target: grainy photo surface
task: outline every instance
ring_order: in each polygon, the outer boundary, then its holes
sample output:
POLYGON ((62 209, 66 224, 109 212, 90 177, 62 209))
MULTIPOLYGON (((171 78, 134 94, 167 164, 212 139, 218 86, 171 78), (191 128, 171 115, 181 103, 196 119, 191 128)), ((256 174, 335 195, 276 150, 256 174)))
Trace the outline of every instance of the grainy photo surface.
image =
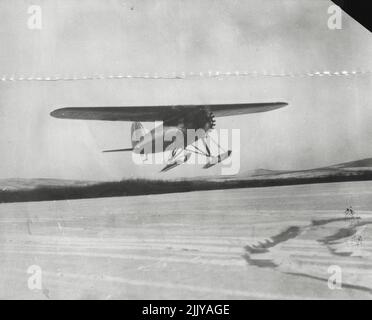
POLYGON ((372 299, 372 110, 371 101, 372 44, 370 32, 330 1, 288 0, 188 0, 0 0, 0 299, 221 299, 372 299))

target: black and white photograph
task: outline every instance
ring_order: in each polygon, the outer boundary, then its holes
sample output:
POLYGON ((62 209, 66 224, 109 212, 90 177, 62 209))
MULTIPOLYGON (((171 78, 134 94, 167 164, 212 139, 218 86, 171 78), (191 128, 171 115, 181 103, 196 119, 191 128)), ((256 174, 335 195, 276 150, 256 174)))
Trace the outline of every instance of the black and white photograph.
POLYGON ((333 1, 323 0, 0 0, 0 300, 194 300, 196 304, 180 310, 148 304, 141 311, 143 315, 163 315, 170 319, 181 312, 193 317, 208 314, 229 314, 229 300, 370 300, 372 296, 372 33, 333 1), (225 300, 225 304, 198 306, 201 300, 225 300))

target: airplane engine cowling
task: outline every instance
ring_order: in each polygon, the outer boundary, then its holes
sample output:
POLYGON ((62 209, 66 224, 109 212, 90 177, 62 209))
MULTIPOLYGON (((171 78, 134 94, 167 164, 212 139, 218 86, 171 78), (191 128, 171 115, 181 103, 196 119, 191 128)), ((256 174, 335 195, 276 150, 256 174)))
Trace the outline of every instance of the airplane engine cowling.
POLYGON ((204 129, 206 132, 214 129, 216 122, 214 114, 212 112, 208 112, 206 116, 206 120, 205 122, 204 129))
POLYGON ((216 122, 214 114, 212 112, 204 111, 199 111, 188 115, 182 119, 181 120, 179 125, 186 129, 196 129, 194 130, 202 129, 206 132, 210 131, 211 130, 215 128, 216 122))

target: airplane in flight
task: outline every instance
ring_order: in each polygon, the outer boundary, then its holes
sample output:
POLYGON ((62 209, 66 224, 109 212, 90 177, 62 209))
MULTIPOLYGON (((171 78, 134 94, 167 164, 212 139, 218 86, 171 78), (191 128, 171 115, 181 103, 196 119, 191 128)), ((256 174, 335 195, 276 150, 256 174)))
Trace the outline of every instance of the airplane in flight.
POLYGON ((192 153, 201 155, 208 158, 204 168, 209 168, 231 156, 232 150, 225 151, 208 133, 215 128, 216 122, 215 117, 220 117, 265 112, 288 106, 286 102, 271 102, 269 103, 250 103, 228 104, 150 106, 104 107, 83 107, 63 108, 55 110, 49 114, 53 117, 63 119, 114 121, 128 121, 133 122, 131 128, 132 148, 108 150, 102 152, 123 152, 130 151, 145 156, 160 152, 171 151, 169 159, 161 172, 167 171, 188 161, 192 153), (146 133, 141 122, 155 122, 160 120, 163 124, 146 133), (215 155, 212 154, 210 144, 212 142, 218 147, 219 153, 215 155), (200 139, 203 143, 203 149, 196 145, 200 139), (190 131, 196 134, 190 135, 190 131))

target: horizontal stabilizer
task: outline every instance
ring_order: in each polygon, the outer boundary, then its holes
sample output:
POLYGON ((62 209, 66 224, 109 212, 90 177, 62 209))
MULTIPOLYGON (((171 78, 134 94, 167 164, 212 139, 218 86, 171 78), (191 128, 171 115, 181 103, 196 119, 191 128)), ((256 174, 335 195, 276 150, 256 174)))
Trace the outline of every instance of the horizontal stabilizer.
POLYGON ((105 150, 101 152, 105 153, 120 152, 133 151, 133 148, 125 148, 127 149, 122 149, 106 150, 105 150))

